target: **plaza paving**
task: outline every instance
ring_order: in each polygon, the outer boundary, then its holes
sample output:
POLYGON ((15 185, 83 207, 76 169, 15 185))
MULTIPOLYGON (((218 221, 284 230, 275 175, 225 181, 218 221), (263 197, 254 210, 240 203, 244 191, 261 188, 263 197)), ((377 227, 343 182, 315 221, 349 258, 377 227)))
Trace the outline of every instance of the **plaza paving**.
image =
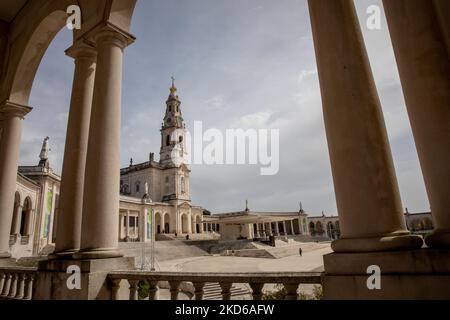
POLYGON ((331 252, 331 248, 329 243, 311 244, 309 243, 302 246, 303 252, 302 256, 296 255, 278 259, 251 258, 243 257, 221 256, 205 256, 177 259, 159 262, 158 264, 161 271, 208 272, 294 272, 321 271, 323 267, 323 255, 331 252))

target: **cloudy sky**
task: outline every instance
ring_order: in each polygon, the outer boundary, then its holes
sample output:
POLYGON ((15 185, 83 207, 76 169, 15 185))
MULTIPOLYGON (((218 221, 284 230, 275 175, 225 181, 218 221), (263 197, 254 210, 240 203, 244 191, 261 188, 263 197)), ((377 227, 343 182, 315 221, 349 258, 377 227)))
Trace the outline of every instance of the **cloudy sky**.
MULTIPOLYGON (((192 202, 216 213, 243 209, 247 198, 252 210, 296 211, 300 200, 307 211, 314 215, 322 213, 335 214, 336 207, 321 109, 321 100, 306 0, 139 0, 131 32, 137 37, 136 43, 126 49, 124 71, 121 166, 127 166, 132 156, 135 163, 147 161, 149 152, 159 153, 160 129, 171 76, 175 75, 184 117, 188 128, 192 128, 194 121, 202 121, 204 129, 251 128, 271 128, 280 130, 280 171, 275 176, 260 176, 260 166, 192 165, 191 184, 192 202)), ((369 31, 366 27, 367 7, 374 4, 382 7, 380 0, 355 0, 384 111, 404 206, 413 212, 429 209, 417 156, 409 125, 386 23, 383 17, 381 30, 369 31)), ((70 46, 71 34, 64 28, 57 36, 45 55, 34 84, 30 105, 36 108, 26 119, 20 161, 23 165, 37 164, 42 138, 48 135, 51 139, 51 163, 57 172, 61 171, 74 63, 62 52, 70 46)))

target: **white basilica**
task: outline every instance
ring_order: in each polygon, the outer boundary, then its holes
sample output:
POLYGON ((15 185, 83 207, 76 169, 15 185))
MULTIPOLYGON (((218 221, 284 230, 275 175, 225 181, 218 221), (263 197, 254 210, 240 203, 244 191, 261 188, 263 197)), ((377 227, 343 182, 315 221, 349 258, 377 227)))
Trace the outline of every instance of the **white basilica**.
POLYGON ((131 241, 139 238, 139 207, 133 205, 137 200, 150 203, 155 213, 155 234, 171 234, 182 235, 203 233, 202 221, 203 211, 201 207, 191 205, 189 182, 190 169, 187 163, 186 130, 180 107, 181 103, 177 94, 177 90, 173 82, 168 99, 166 103, 166 110, 161 130, 161 137, 160 160, 155 162, 154 153, 150 153, 148 162, 135 164, 131 160, 129 167, 121 169, 120 191, 121 195, 121 216, 120 240, 131 241))

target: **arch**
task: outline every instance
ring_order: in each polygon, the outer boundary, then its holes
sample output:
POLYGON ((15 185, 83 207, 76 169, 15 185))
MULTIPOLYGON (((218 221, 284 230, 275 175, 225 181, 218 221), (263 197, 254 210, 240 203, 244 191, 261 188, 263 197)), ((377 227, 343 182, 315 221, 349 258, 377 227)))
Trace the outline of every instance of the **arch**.
POLYGON ((316 224, 316 232, 318 235, 322 235, 324 232, 322 223, 319 221, 317 221, 316 224))
POLYGON ((202 226, 202 220, 200 215, 197 215, 195 218, 195 232, 197 233, 201 233, 202 229, 201 230, 202 226))
POLYGON ((188 220, 188 218, 186 214, 184 214, 181 216, 182 232, 184 234, 185 234, 189 233, 188 220))
MULTIPOLYGON (((25 37, 26 41, 21 48, 13 46, 9 62, 12 70, 10 74, 7 75, 5 93, 7 99, 16 103, 23 105, 28 105, 31 92, 36 73, 43 57, 50 44, 58 32, 65 26, 67 15, 65 11, 61 8, 54 11, 44 16, 37 20, 32 18, 30 22, 34 30, 26 30, 20 35, 25 37)), ((41 15, 45 14, 41 12, 41 15)))
POLYGON ((163 233, 163 220, 160 212, 156 212, 155 215, 155 230, 156 234, 160 234, 163 233))
POLYGON ((28 2, 24 8, 15 19, 16 23, 12 27, 9 35, 11 46, 8 58, 8 68, 0 86, 0 101, 8 100, 21 105, 28 105, 29 99, 36 73, 44 54, 58 32, 65 27, 67 19, 66 9, 71 5, 79 5, 82 12, 82 30, 74 30, 73 34, 74 39, 80 38, 95 27, 107 21, 125 31, 129 32, 134 11, 137 0, 106 0, 88 1, 70 0, 42 0, 40 1, 28 2))
POLYGON ((31 223, 32 203, 30 197, 27 197, 24 202, 21 214, 21 222, 19 232, 21 236, 28 236, 31 232, 31 223))
POLYGON ((136 193, 140 193, 140 188, 141 182, 139 181, 138 180, 135 184, 135 191, 136 193))
POLYGON ((11 229, 10 234, 12 235, 16 234, 16 229, 17 231, 19 226, 18 226, 21 215, 21 211, 20 213, 19 210, 21 203, 21 196, 19 191, 16 191, 15 194, 14 204, 13 215, 13 219, 11 225, 11 229))
POLYGON ((164 233, 168 234, 171 233, 171 226, 170 217, 169 213, 165 213, 163 217, 164 229, 164 233))
POLYGON ((335 235, 335 230, 334 225, 330 220, 327 224, 327 233, 328 237, 333 239, 335 235))
POLYGON ((311 235, 315 235, 316 231, 315 225, 313 221, 312 220, 309 224, 309 228, 310 232, 311 235))

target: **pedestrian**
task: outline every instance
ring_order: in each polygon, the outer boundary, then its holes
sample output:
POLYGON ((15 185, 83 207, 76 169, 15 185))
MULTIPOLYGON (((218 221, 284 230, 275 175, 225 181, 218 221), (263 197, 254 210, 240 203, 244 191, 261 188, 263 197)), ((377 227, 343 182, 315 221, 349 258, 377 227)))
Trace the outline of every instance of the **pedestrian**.
POLYGON ((299 255, 302 256, 302 248, 299 248, 299 255))

